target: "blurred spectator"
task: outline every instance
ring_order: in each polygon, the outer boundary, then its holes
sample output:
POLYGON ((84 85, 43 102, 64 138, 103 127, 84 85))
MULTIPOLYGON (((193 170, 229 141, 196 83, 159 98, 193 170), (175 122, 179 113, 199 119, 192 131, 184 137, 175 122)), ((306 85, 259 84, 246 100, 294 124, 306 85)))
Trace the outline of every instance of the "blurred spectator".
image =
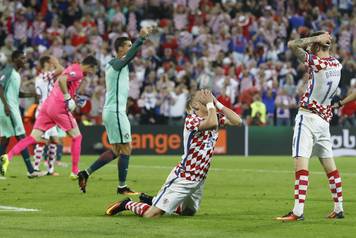
POLYGON ((156 121, 155 115, 155 111, 154 111, 156 106, 157 98, 156 92, 153 86, 154 85, 149 84, 145 86, 144 91, 141 96, 138 103, 139 107, 141 107, 143 112, 141 118, 141 123, 144 124, 154 124, 156 121))
POLYGON ((251 125, 255 125, 262 126, 266 124, 266 114, 267 112, 265 104, 261 101, 261 98, 259 94, 256 94, 253 99, 253 103, 250 105, 251 111, 250 120, 249 124, 251 125))
POLYGON ((186 105, 187 99, 187 92, 184 86, 184 85, 181 84, 176 86, 174 90, 170 94, 171 102, 169 118, 170 116, 170 123, 173 125, 181 125, 183 121, 185 114, 186 105))
POLYGON ((354 101, 343 106, 340 111, 340 122, 342 126, 347 127, 355 126, 356 124, 356 120, 355 116, 356 110, 356 102, 354 101))
POLYGON ((172 88, 171 88, 166 85, 162 85, 157 96, 157 113, 158 123, 161 124, 167 124, 169 121, 170 114, 171 108, 170 110, 172 98, 169 92, 174 89, 172 88))
POLYGON ((131 124, 134 125, 138 125, 140 121, 141 111, 140 107, 138 106, 137 101, 130 97, 128 97, 127 108, 127 114, 131 124))
MULTIPOLYGON (((354 101, 343 106, 340 110, 340 124, 345 127, 345 126, 348 127, 355 126, 356 124, 356 119, 355 115, 356 111, 356 102, 354 101)), ((348 94, 348 95, 354 92, 354 89, 350 88, 348 94)))
POLYGON ((226 107, 232 109, 232 104, 231 99, 226 93, 226 89, 224 86, 221 91, 220 96, 217 97, 217 100, 221 103, 226 107))
POLYGON ((295 105, 294 99, 290 96, 287 93, 286 89, 281 88, 279 91, 275 101, 276 109, 276 125, 279 126, 289 126, 290 124, 290 108, 294 105, 295 105))
MULTIPOLYGON (((251 106, 265 104, 267 125, 271 125, 276 105, 275 94, 283 89, 293 102, 289 108, 291 123, 297 109, 297 103, 306 89, 308 76, 304 65, 300 63, 287 47, 288 40, 306 36, 312 31, 327 30, 332 33, 335 40, 334 55, 342 62, 343 66, 340 84, 341 92, 340 97, 344 97, 350 89, 351 79, 355 78, 356 18, 354 11, 354 1, 349 0, 337 1, 255 1, 209 1, 203 0, 151 1, 81 1, 15 1, 3 0, 0 6, 0 47, 3 59, 9 56, 15 48, 24 49, 27 55, 26 69, 22 72, 22 81, 27 88, 37 73, 38 60, 43 53, 59 57, 64 66, 81 60, 84 55, 93 54, 100 62, 100 69, 82 93, 89 96, 91 100, 91 112, 85 115, 85 119, 100 124, 99 117, 105 95, 104 73, 106 65, 115 55, 112 49, 114 40, 120 36, 128 36, 134 41, 140 28, 145 25, 157 25, 157 32, 147 40, 138 55, 130 65, 130 98, 128 107, 132 112, 131 119, 135 120, 139 117, 147 123, 166 123, 168 118, 180 118, 184 116, 185 100, 188 93, 192 93, 201 88, 211 89, 217 97, 229 98, 233 108, 246 118, 251 115, 251 106), (262 104, 255 103, 253 99, 256 94, 262 94, 262 104), (177 110, 170 110, 175 106, 177 110)), ((261 125, 264 116, 259 112, 254 114, 254 124, 261 125)), ((21 98, 21 105, 24 109, 33 102, 21 98)))
POLYGON ((267 125, 274 125, 275 107, 276 92, 270 87, 268 87, 268 89, 264 91, 263 90, 262 99, 263 103, 266 105, 267 115, 267 125))

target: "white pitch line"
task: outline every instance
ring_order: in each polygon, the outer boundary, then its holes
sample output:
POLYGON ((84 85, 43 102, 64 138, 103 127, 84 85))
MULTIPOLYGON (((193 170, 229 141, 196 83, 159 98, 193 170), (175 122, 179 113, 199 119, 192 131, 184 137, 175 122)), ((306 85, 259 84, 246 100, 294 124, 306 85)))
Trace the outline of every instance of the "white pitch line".
POLYGON ((22 208, 17 207, 5 206, 0 205, 0 212, 27 212, 35 212, 39 211, 38 209, 22 208))
POLYGON ((0 176, 0 180, 6 180, 6 177, 0 176))

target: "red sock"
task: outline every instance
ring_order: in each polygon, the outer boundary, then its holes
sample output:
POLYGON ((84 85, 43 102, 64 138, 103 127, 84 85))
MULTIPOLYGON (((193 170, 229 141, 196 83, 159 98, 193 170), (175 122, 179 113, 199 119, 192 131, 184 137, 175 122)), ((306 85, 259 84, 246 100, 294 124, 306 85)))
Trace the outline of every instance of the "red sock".
POLYGON ((304 202, 305 202, 308 185, 309 182, 308 181, 309 172, 306 170, 300 170, 295 173, 296 180, 295 181, 295 194, 294 199, 295 197, 295 202, 293 210, 293 213, 298 216, 300 216, 303 214, 304 210, 304 202))
POLYGON ((20 153, 25 149, 31 145, 35 144, 36 142, 36 140, 30 135, 21 140, 9 151, 8 155, 8 159, 11 161, 14 155, 16 155, 20 153))
POLYGON ((34 151, 34 160, 35 158, 34 164, 34 168, 35 170, 39 170, 40 163, 43 157, 43 152, 46 144, 42 142, 38 142, 40 143, 37 143, 34 151))
POLYGON ((335 170, 328 174, 327 175, 329 182, 330 191, 331 191, 334 202, 334 211, 338 213, 342 211, 343 211, 343 206, 342 201, 343 203, 342 188, 342 183, 341 178, 339 174, 338 170, 335 170))
POLYGON ((54 163, 56 159, 56 153, 57 147, 56 143, 50 143, 48 147, 48 159, 47 164, 48 168, 48 172, 52 174, 54 171, 54 163))
POLYGON ((183 209, 182 208, 182 204, 178 205, 178 206, 175 211, 176 214, 181 215, 183 209))
POLYGON ((129 210, 136 214, 136 215, 143 216, 146 211, 150 208, 150 205, 149 205, 145 203, 129 201, 125 206, 125 209, 129 210))

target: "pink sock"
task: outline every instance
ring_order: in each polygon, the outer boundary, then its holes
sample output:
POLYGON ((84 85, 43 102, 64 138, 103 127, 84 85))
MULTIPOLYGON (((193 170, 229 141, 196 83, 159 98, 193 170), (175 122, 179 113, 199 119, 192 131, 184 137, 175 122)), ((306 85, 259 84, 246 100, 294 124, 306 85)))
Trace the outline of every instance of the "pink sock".
POLYGON ((31 145, 36 144, 36 140, 31 136, 28 136, 18 142, 9 152, 8 154, 8 158, 10 161, 12 160, 14 155, 20 154, 24 149, 31 145))
POLYGON ((80 136, 74 137, 72 139, 71 151, 72 157, 72 171, 74 174, 78 174, 79 170, 78 166, 80 158, 81 148, 82 135, 78 135, 80 136))

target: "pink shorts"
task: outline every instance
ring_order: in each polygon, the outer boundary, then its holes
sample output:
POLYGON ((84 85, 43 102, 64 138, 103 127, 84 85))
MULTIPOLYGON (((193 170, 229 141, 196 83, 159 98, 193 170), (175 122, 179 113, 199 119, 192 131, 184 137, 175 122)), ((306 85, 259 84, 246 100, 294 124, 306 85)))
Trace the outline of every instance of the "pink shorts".
POLYGON ((42 131, 46 131, 56 125, 66 132, 77 127, 78 127, 76 121, 73 116, 71 112, 68 111, 62 107, 58 105, 54 107, 48 107, 44 105, 43 105, 40 110, 37 118, 34 125, 33 129, 38 129, 42 131))

